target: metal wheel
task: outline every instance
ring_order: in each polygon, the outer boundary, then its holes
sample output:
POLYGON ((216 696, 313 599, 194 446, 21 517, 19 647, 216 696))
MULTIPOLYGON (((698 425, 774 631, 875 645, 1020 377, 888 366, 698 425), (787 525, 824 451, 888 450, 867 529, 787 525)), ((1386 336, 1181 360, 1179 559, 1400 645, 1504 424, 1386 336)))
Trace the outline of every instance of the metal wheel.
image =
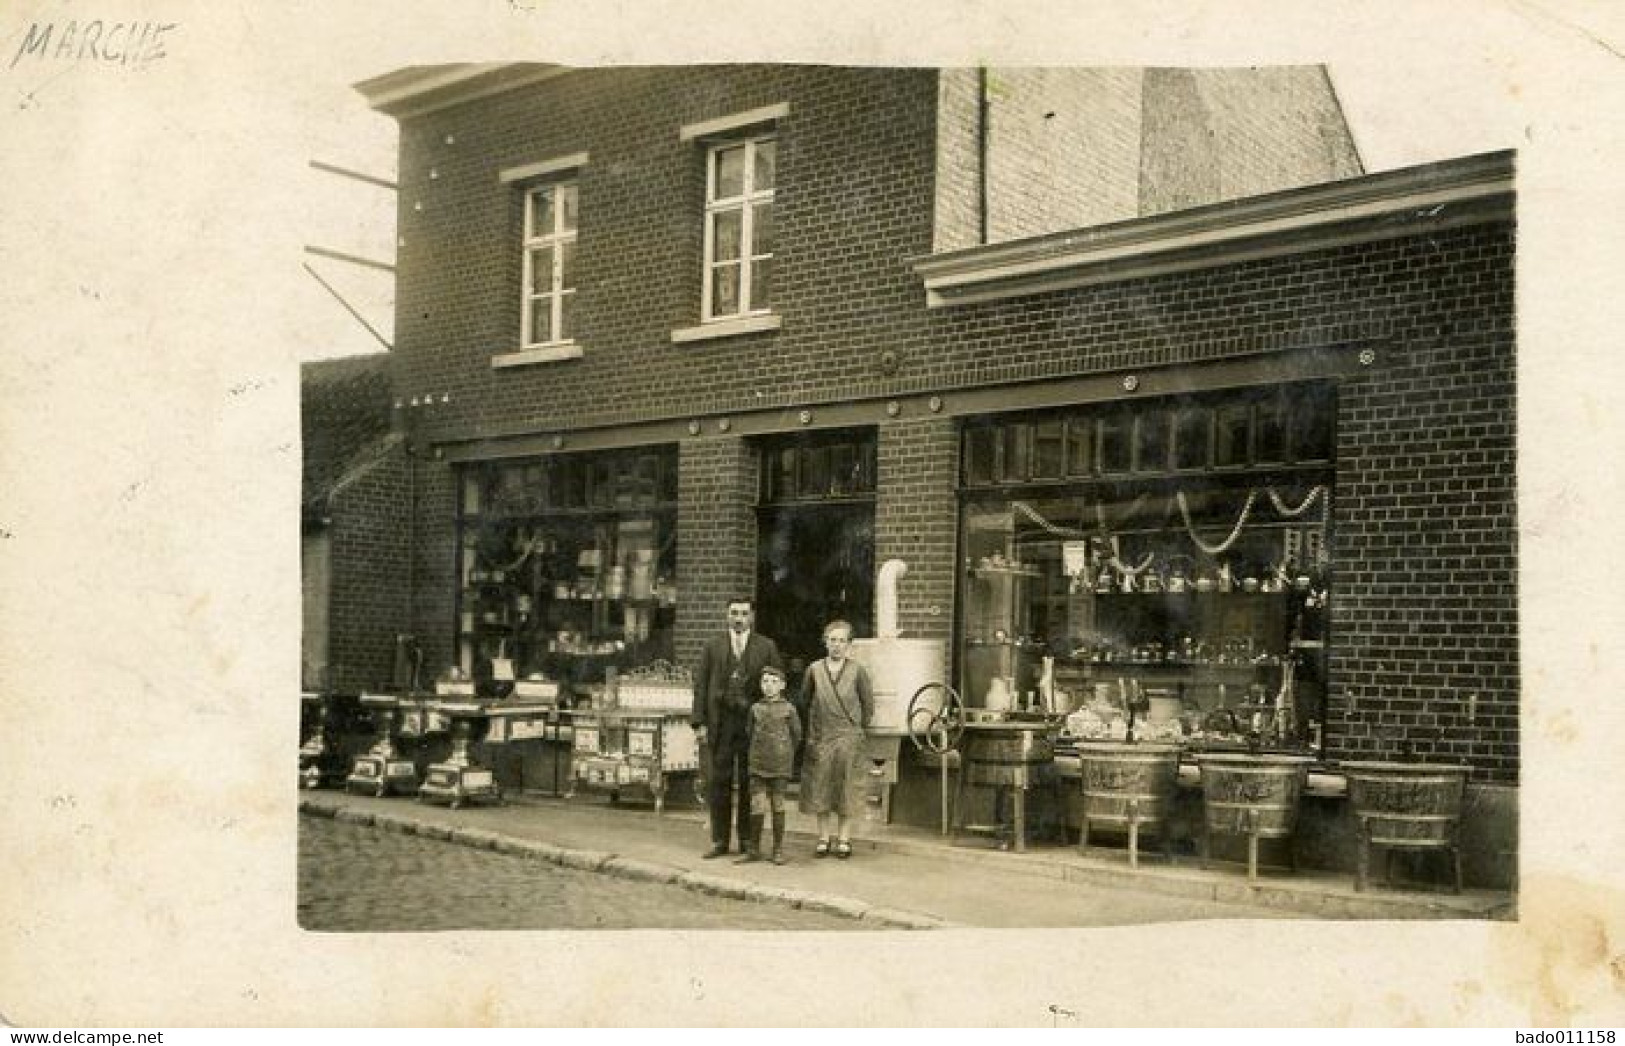
POLYGON ((933 682, 925 684, 916 691, 909 703, 905 722, 910 739, 919 750, 927 750, 940 755, 956 749, 966 722, 963 702, 955 690, 946 684, 933 682))

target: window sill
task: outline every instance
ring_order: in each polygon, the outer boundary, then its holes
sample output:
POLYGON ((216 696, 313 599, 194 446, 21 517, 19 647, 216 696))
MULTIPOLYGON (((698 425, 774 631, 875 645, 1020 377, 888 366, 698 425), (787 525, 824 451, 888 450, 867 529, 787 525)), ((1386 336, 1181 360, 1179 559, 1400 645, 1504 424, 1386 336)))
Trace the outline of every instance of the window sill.
POLYGON ((671 337, 672 343, 684 343, 758 332, 773 331, 780 329, 782 320, 778 314, 768 313, 712 321, 691 327, 672 330, 671 337))
POLYGON ((492 357, 491 363, 493 370, 534 364, 556 362, 581 358, 584 354, 583 348, 576 343, 566 342, 524 349, 492 357))

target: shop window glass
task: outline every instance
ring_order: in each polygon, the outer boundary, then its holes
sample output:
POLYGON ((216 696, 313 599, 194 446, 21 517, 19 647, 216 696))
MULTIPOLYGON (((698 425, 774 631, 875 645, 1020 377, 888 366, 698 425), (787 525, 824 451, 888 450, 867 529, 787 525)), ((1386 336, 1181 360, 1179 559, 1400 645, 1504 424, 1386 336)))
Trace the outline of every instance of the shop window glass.
POLYGON ((1306 462, 1328 461, 1332 459, 1335 409, 1334 390, 1328 386, 1310 386, 1293 393, 1289 399, 1288 424, 1293 455, 1296 460, 1306 462))
POLYGON ((1209 465, 1212 439, 1211 410, 1197 406, 1187 406, 1179 409, 1175 415, 1174 426, 1174 468, 1180 470, 1202 469, 1209 465))
POLYGON ((673 658, 676 571, 675 447, 547 457, 519 462, 467 466, 459 481, 464 492, 459 519, 457 587, 454 619, 455 669, 472 678, 481 696, 501 696, 522 685, 548 686, 562 703, 600 697, 610 668, 623 672, 673 658))
POLYGON ((1169 468, 1169 441, 1170 419, 1166 411, 1156 410, 1142 413, 1135 419, 1136 435, 1136 470, 1143 472, 1163 472, 1169 468))
POLYGON ((1066 427, 1062 419, 1054 419, 1039 422, 1033 426, 1033 446, 1032 479, 1060 479, 1065 473, 1066 427))
POLYGON ((997 453, 999 430, 992 426, 977 426, 966 429, 964 441, 965 455, 965 482, 969 485, 985 485, 996 481, 997 453))
POLYGON ((1094 425, 1092 420, 1086 416, 1069 418, 1066 425, 1068 445, 1067 456, 1067 475, 1079 476, 1092 474, 1095 470, 1093 454, 1093 441, 1094 425))
POLYGON ((1248 403, 1218 407, 1215 413, 1215 435, 1214 464, 1218 467, 1231 467, 1244 465, 1248 462, 1251 451, 1252 417, 1252 407, 1248 403))
POLYGON ((1304 385, 1267 398, 1254 393, 1219 393, 1077 409, 1064 428, 1068 473, 1092 450, 1099 473, 1077 472, 1064 484, 1045 476, 1059 430, 1044 416, 1011 416, 966 428, 966 482, 961 495, 961 562, 956 680, 968 705, 1034 708, 1065 718, 1072 737, 1123 737, 1130 702, 1139 703, 1138 735, 1221 749, 1255 743, 1267 748, 1302 750, 1324 733, 1333 474, 1324 466, 1294 464, 1296 448, 1334 445, 1328 392, 1304 385), (1024 473, 993 468, 993 448, 1006 455, 1020 431, 1032 432, 1031 467, 1024 473), (1079 430, 1093 436, 1093 447, 1073 442, 1079 430))
POLYGON ((1099 458, 1099 471, 1103 473, 1124 473, 1130 471, 1132 464, 1132 444, 1131 437, 1133 422, 1132 416, 1122 412, 1115 412, 1099 418, 1096 429, 1099 458))
POLYGON ((1002 478, 1007 481, 1020 481, 1031 477, 1032 435, 1032 426, 1024 423, 1012 423, 1004 426, 1004 450, 1002 478))
POLYGON ((1258 403, 1255 408, 1255 446, 1253 460, 1262 463, 1274 463, 1285 462, 1287 455, 1287 406, 1281 398, 1273 398, 1258 403))
POLYGON ((822 498, 828 493, 830 484, 830 447, 812 447, 804 450, 801 457, 800 496, 804 498, 822 498))

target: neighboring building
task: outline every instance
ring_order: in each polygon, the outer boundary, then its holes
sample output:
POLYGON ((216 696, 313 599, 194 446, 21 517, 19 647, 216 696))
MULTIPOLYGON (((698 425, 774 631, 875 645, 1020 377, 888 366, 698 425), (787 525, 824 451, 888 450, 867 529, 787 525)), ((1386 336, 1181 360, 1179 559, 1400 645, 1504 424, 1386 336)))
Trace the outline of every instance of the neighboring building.
POLYGON ((410 631, 411 480, 403 435, 395 431, 389 353, 380 353, 302 364, 301 373, 303 463, 301 534, 303 610, 302 685, 305 690, 355 693, 387 684, 394 676, 395 634, 410 631))
MULTIPOLYGON (((898 614, 904 635, 944 641, 950 677, 973 704, 1053 686, 1078 705, 1136 683, 1209 713, 1230 710, 1292 691, 1291 737, 1333 760, 1411 752, 1473 764, 1493 879, 1504 875, 1518 767, 1512 165, 1503 153, 1365 177, 1322 71, 937 70, 764 66, 573 70, 529 64, 404 69, 359 86, 401 128, 396 404, 415 454, 386 460, 412 475, 404 526, 412 623, 431 669, 481 670, 496 657, 581 687, 656 659, 691 664, 730 595, 755 592, 763 628, 797 658, 818 656, 818 625, 838 615, 871 632, 875 566, 893 558, 909 564, 898 614)), ((403 622, 384 615, 375 628, 386 645, 403 622)))

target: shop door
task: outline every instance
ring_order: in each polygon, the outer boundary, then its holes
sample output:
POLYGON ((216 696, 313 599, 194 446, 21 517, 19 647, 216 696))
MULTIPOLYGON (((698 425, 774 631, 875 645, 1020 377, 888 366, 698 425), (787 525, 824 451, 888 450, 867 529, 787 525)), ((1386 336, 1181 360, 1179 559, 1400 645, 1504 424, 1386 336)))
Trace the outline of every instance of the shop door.
POLYGON ((874 562, 873 505, 792 506, 762 512, 758 562, 758 628, 777 641, 788 665, 794 658, 808 664, 823 655, 822 630, 830 620, 849 620, 859 638, 873 635, 874 562))
POLYGON ((858 637, 873 635, 875 439, 873 428, 802 434, 763 441, 759 506, 757 574, 758 629, 776 640, 790 669, 823 656, 822 629, 837 617, 851 622, 858 637))

